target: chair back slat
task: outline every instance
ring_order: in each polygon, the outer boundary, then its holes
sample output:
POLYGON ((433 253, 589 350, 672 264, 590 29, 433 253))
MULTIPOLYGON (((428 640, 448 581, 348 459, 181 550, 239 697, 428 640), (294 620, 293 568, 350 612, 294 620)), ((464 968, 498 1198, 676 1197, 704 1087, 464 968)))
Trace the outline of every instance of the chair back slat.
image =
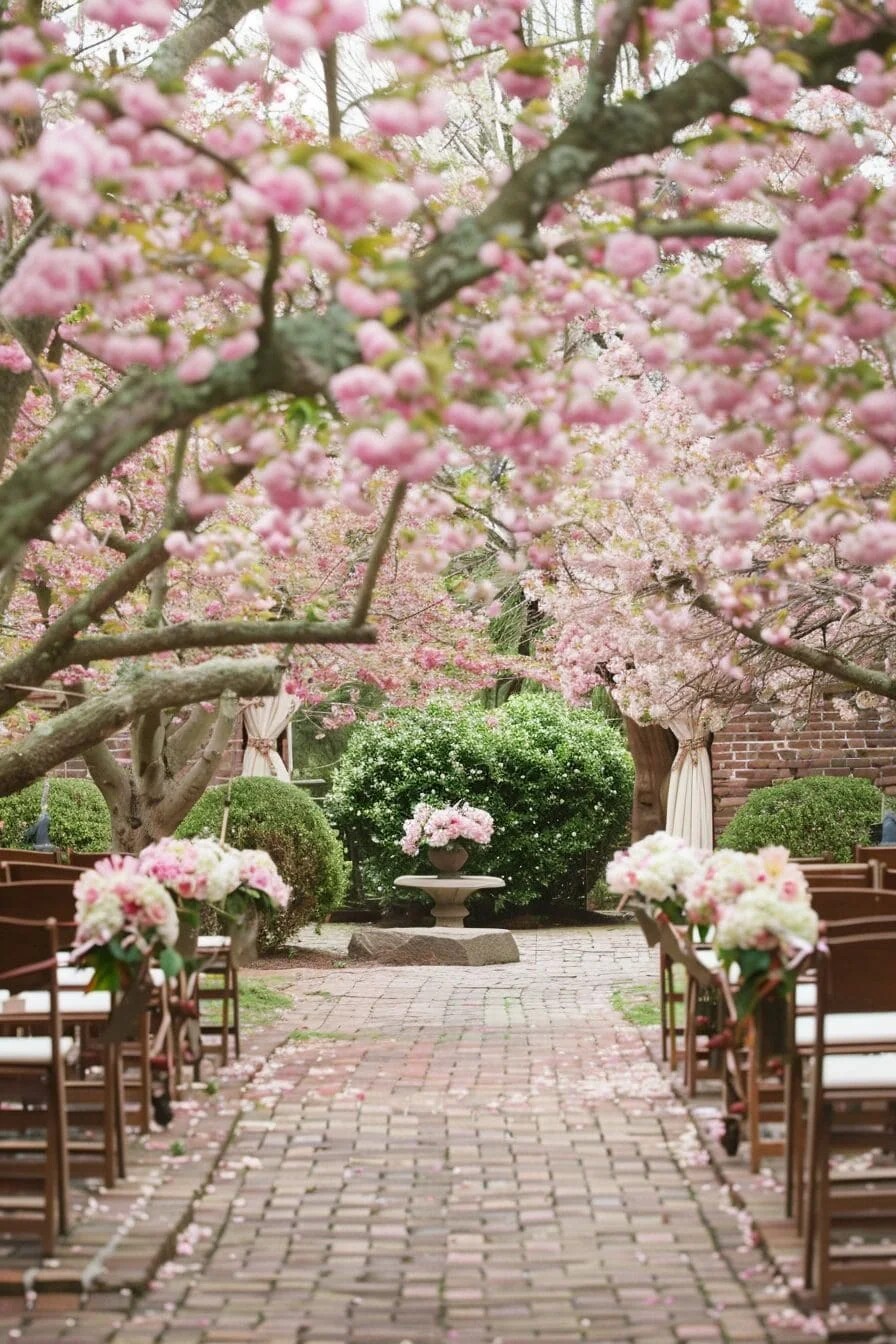
POLYGON ((72 886, 85 869, 73 866, 59 864, 51 866, 26 862, 0 860, 0 883, 28 881, 50 881, 54 883, 71 882, 72 886))
POLYGON ((821 920, 827 922, 847 919, 854 920, 896 913, 896 892, 877 888, 822 888, 811 892, 812 905, 821 920))
POLYGON ((68 862, 70 866, 74 866, 82 869, 95 867, 100 860, 112 857, 111 852, 101 852, 95 853, 81 852, 70 850, 68 853, 68 862))
POLYGON ((854 846, 854 858, 856 862, 878 861, 885 869, 896 870, 896 845, 858 845, 854 846))
POLYGON ((54 919, 58 926, 58 936, 62 946, 70 947, 74 941, 75 919, 75 901, 72 884, 68 882, 30 881, 0 884, 0 915, 6 920, 18 920, 22 919, 41 920, 54 919))
POLYGON ((55 865, 59 859, 56 851, 44 851, 9 848, 0 848, 0 861, 23 862, 39 863, 43 865, 55 865))
POLYGON ((882 883, 882 871, 879 865, 873 861, 839 864, 831 863, 801 863, 800 866, 811 891, 825 888, 868 887, 880 887, 882 883))
POLYGON ((826 938, 826 949, 822 949, 818 957, 819 973, 818 1005, 820 1013, 867 1013, 896 1012, 896 929, 884 922, 889 927, 844 934, 836 930, 826 938))
POLYGON ((0 982, 13 993, 35 988, 39 989, 56 986, 55 961, 58 948, 58 930, 54 919, 21 920, 0 916, 0 982), (14 974, 24 967, 36 968, 23 975, 14 974))

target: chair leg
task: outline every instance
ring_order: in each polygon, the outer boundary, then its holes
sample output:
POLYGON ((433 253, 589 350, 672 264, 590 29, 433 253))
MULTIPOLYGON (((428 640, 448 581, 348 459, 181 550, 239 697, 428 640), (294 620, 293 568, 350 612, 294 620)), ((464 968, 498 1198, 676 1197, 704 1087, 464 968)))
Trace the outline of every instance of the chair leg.
POLYGON ((787 1156, 787 1216, 794 1217, 798 1233, 802 1234, 806 1184, 807 1136, 807 1105, 804 1095, 803 1062, 798 1054, 793 1054, 787 1072, 788 1094, 786 1098, 786 1141, 789 1150, 787 1156))
POLYGON ((697 1031, 696 1020, 698 1003, 697 982, 692 976, 688 976, 686 992, 684 1054, 684 1081, 687 1097, 692 1098, 696 1096, 697 1086, 697 1031))
POLYGON ((806 1145, 806 1160, 804 1164, 805 1178, 805 1190, 803 1204, 803 1222, 804 1260, 803 1277, 805 1288, 810 1290, 814 1284, 815 1272, 816 1230, 818 1203, 820 1123, 818 1108, 814 1104, 810 1107, 806 1145))
POLYGON ((50 1083, 50 1095, 48 1099, 48 1124, 52 1115, 53 1136, 48 1135, 47 1154, 53 1153, 53 1163, 57 1181, 58 1197, 58 1222, 60 1234, 68 1233, 71 1219, 70 1196, 70 1182, 66 1104, 64 1078, 59 1080, 54 1076, 50 1083))
POLYGON ((121 1155, 118 1151, 117 1137, 118 1119, 117 1115, 115 1047, 107 1042, 103 1047, 103 1098, 104 1184, 108 1189, 113 1186, 119 1173, 121 1155))
POLYGON ((223 968, 223 989, 221 1003, 221 1043, 220 1058, 222 1067, 227 1067, 229 1056, 229 1012, 231 988, 231 980, 229 960, 228 955, 223 968))
POLYGON ((748 1136, 750 1151, 750 1169, 753 1174, 759 1173, 761 1140, 760 1123, 760 1100, 758 1046, 755 1029, 751 1021, 749 1032, 747 1051, 747 1106, 748 1136))
POLYGON ((229 977, 232 994, 232 1012, 235 1058, 239 1060, 241 1053, 240 1018, 239 983, 239 969, 228 952, 229 977))
POLYGON ((830 1304, 830 1287, 831 1283, 830 1260, 831 1217, 830 1180, 830 1131, 832 1119, 831 1106, 824 1106, 819 1129, 818 1160, 816 1178, 818 1186, 817 1237, 817 1289, 818 1305, 825 1312, 830 1304))
POLYGON ((669 1053, 668 1030, 668 1009, 666 979, 666 957, 661 947, 659 951, 660 967, 660 1016, 661 1038, 661 1056, 664 1063, 668 1062, 669 1053))

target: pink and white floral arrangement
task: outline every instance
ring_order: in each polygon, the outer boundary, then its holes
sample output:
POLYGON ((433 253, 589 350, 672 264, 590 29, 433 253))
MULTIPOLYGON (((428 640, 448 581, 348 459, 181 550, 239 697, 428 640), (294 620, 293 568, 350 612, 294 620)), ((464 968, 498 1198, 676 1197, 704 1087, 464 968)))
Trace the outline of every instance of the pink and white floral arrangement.
POLYGON ((753 855, 738 855, 740 859, 759 860, 758 873, 754 863, 749 864, 752 880, 746 888, 719 910, 713 945, 723 966, 730 971, 735 964, 738 969, 738 988, 735 996, 739 1012, 747 1015, 763 996, 789 993, 796 979, 796 961, 816 947, 819 935, 819 918, 811 905, 811 895, 804 875, 784 847, 768 847, 753 855))
POLYGON ((115 990, 137 978, 150 957, 156 957, 168 975, 176 975, 183 963, 174 946, 179 936, 178 910, 170 894, 157 879, 141 870, 139 860, 134 856, 114 855, 100 861, 78 878, 74 888, 77 928, 72 958, 95 969, 91 988, 115 990))
POLYGON ((439 807, 423 802, 417 804, 411 817, 404 822, 403 836, 399 844, 403 852, 412 856, 417 855, 421 848, 452 849, 462 841, 485 845, 491 843, 494 827, 493 818, 487 811, 462 803, 439 807))
POLYGON ((616 852, 605 871, 608 890, 622 898, 621 905, 635 895, 651 910, 660 911, 674 922, 684 922, 684 886, 699 871, 705 855, 687 844, 684 840, 663 831, 658 831, 633 844, 626 850, 616 852))
POLYGON ((789 991, 795 978, 795 961, 818 942, 818 921, 804 874, 784 847, 769 846, 754 854, 727 849, 704 854, 665 832, 656 832, 614 856, 606 871, 609 889, 625 898, 636 896, 653 913, 662 912, 673 922, 698 930, 702 937, 709 935, 720 962, 737 981, 736 1001, 740 1012, 746 1016, 762 996, 789 991))
POLYGON ((258 850, 237 850, 209 838, 186 840, 167 838, 146 847, 138 857, 113 855, 81 875, 75 885, 77 927, 74 954, 77 960, 95 967, 94 988, 118 988, 138 975, 141 965, 154 956, 169 977, 181 971, 184 961, 176 949, 182 921, 196 927, 202 906, 212 907, 230 919, 239 920, 256 907, 274 912, 287 908, 292 893, 268 853, 258 850))

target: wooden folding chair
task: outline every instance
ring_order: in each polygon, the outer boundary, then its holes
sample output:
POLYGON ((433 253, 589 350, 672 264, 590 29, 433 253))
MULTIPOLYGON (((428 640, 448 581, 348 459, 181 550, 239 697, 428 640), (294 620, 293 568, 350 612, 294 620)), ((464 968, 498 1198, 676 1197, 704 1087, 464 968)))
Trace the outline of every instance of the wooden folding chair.
POLYGON ((820 1307, 828 1308, 833 1284, 879 1287, 896 1281, 896 1257, 891 1239, 896 1233, 896 1165, 870 1165, 857 1172, 831 1172, 831 1155, 837 1151, 895 1151, 894 1112, 896 1105, 896 1050, 886 1037, 896 1018, 896 923, 890 915, 859 924, 851 920, 830 931, 817 952, 817 1008, 810 1078, 806 1212, 804 1236, 804 1278, 807 1288, 815 1287, 820 1307), (851 1028, 847 1051, 832 1041, 837 1021, 851 1028), (864 1233, 864 1239, 834 1240, 833 1232, 864 1233))
POLYGON ((53 1253, 57 1231, 67 1233, 70 1221, 69 1167, 65 1099, 65 1065, 77 1056, 74 1038, 63 1035, 56 978, 58 941, 55 921, 37 922, 0 918, 0 977, 5 1003, 10 995, 30 990, 47 994, 47 1013, 33 1016, 28 1026, 41 1034, 0 1037, 0 1128, 9 1136, 0 1141, 0 1232, 39 1237, 44 1255, 53 1253), (30 1140, 24 1136, 36 1130, 44 1137, 30 1140), (42 1188, 39 1196, 28 1193, 37 1182, 42 1188))

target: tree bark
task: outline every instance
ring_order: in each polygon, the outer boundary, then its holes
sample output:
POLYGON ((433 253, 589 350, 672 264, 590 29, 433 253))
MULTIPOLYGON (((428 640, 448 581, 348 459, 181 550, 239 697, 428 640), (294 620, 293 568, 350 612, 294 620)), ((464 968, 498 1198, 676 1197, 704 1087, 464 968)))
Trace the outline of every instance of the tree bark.
POLYGON ((272 659, 239 660, 233 659, 215 659, 196 667, 173 671, 158 671, 140 675, 39 725, 26 736, 0 755, 0 797, 18 791, 68 759, 103 741, 143 714, 190 705, 208 699, 219 699, 227 690, 245 696, 277 694, 284 669, 272 659))
POLYGON ((656 724, 643 725, 625 715, 624 722, 628 744, 635 766, 635 777, 631 823, 632 841, 638 840, 663 828, 671 767, 677 751, 677 740, 671 730, 656 724))

